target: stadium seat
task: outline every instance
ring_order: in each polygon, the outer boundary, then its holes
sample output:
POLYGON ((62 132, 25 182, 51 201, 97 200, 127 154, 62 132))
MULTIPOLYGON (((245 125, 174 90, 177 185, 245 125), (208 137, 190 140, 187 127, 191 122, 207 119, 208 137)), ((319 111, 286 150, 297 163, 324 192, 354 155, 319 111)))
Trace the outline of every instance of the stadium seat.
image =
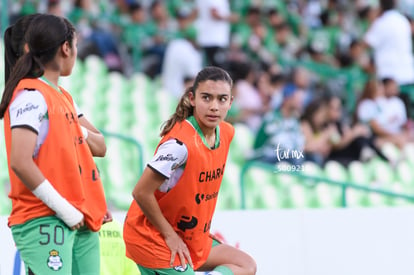
POLYGON ((305 186, 300 184, 293 184, 289 189, 289 204, 291 208, 306 208, 312 206, 312 193, 308 192, 308 188, 305 188, 305 186))
POLYGON ((341 207, 342 200, 341 202, 341 200, 342 190, 340 186, 334 186, 326 184, 322 183, 320 183, 315 186, 315 190, 317 201, 317 205, 321 208, 326 208, 341 207))
POLYGON ((388 142, 383 145, 382 144, 381 150, 384 155, 393 163, 394 163, 401 159, 403 155, 403 152, 395 145, 392 143, 388 142))
POLYGON ((367 185, 370 183, 371 179, 371 172, 372 172, 369 167, 365 164, 359 161, 352 161, 348 166, 349 181, 356 184, 363 185, 367 185))
POLYGON ((284 192, 275 186, 267 183, 265 183, 261 188, 256 190, 255 194, 256 198, 255 203, 255 209, 277 209, 284 208, 286 207, 285 196, 284 192))
POLYGON ((244 189, 245 205, 247 209, 265 208, 265 204, 264 200, 263 191, 261 190, 275 188, 273 182, 275 179, 274 175, 274 171, 269 169, 264 169, 263 167, 251 166, 246 172, 244 176, 244 185, 242 188, 244 189))
POLYGON ((323 175, 323 171, 321 167, 317 164, 314 162, 309 161, 305 161, 303 164, 303 170, 302 174, 309 176, 316 177, 322 177, 323 175))
POLYGON ((59 81, 59 85, 63 87, 66 90, 71 93, 72 97, 76 99, 78 99, 81 91, 84 85, 84 66, 82 61, 78 59, 76 62, 71 74, 71 75, 63 77, 61 77, 59 81))
POLYGON ((275 173, 275 180, 273 181, 273 185, 274 187, 280 195, 280 201, 281 207, 286 208, 290 208, 294 207, 294 203, 291 199, 291 190, 292 186, 300 184, 303 181, 299 177, 291 173, 275 173))
POLYGON ((237 165, 228 160, 226 164, 225 171, 223 175, 222 183, 218 197, 217 206, 218 209, 241 209, 241 197, 240 174, 240 166, 237 165))
POLYGON ((412 164, 414 163, 414 143, 408 143, 403 147, 402 151, 402 155, 403 153, 404 158, 412 164))
POLYGON ((345 192, 346 194, 346 206, 349 207, 369 207, 370 205, 370 201, 368 197, 368 192, 356 189, 351 188, 347 188, 345 192))
POLYGON ((106 74, 108 70, 106 65, 103 60, 99 57, 95 55, 90 55, 86 57, 84 61, 84 71, 88 73, 90 73, 97 76, 102 76, 106 74))
POLYGON ((176 107, 178 103, 178 99, 177 99, 166 91, 162 89, 159 89, 155 94, 156 99, 158 108, 158 116, 160 120, 160 121, 164 121, 168 120, 171 115, 175 112, 176 107))
POLYGON ((265 169, 262 167, 251 166, 247 171, 245 175, 245 187, 248 188, 254 189, 256 186, 260 186, 262 184, 271 184, 275 179, 275 175, 274 171, 269 169, 265 169))
POLYGON ((371 171, 372 175, 372 181, 370 182, 381 188, 387 188, 395 182, 395 176, 391 166, 387 163, 381 160, 375 159, 371 160, 368 166, 371 171))
POLYGON ((348 181, 348 172, 346 168, 340 163, 336 161, 330 160, 325 164, 324 169, 324 173, 327 178, 334 181, 343 182, 343 183, 348 181))
POLYGON ((392 205, 392 199, 381 194, 375 193, 374 194, 373 192, 368 194, 368 199, 370 208, 371 207, 381 207, 388 206, 392 205))
POLYGON ((241 166, 245 162, 248 157, 254 141, 254 136, 251 130, 244 124, 238 123, 234 125, 235 131, 235 135, 232 141, 230 150, 229 154, 232 159, 241 166))
POLYGON ((396 179, 399 183, 404 185, 407 186, 414 186, 414 172, 408 160, 403 160, 398 163, 396 167, 396 179))
MULTIPOLYGON (((414 190, 406 185, 400 184, 394 184, 391 191, 392 191, 395 193, 413 196, 414 197, 414 190)), ((402 207, 410 206, 414 206, 414 201, 410 201, 402 198, 391 198, 389 204, 393 206, 404 206, 402 207)))

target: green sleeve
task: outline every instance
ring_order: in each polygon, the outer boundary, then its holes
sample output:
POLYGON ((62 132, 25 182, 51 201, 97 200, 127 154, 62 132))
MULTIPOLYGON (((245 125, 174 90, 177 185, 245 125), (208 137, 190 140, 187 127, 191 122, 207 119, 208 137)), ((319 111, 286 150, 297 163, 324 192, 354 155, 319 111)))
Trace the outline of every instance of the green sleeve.
POLYGON ((253 149, 257 149, 263 146, 268 138, 268 136, 265 132, 264 130, 266 125, 265 124, 267 123, 263 122, 256 135, 255 140, 253 145, 253 149))
POLYGON ((269 127, 267 126, 270 124, 276 123, 281 120, 281 114, 279 110, 278 109, 270 113, 266 114, 264 118, 261 126, 257 132, 253 146, 253 149, 258 149, 262 147, 267 143, 269 139, 272 134, 268 134, 265 129, 269 127))

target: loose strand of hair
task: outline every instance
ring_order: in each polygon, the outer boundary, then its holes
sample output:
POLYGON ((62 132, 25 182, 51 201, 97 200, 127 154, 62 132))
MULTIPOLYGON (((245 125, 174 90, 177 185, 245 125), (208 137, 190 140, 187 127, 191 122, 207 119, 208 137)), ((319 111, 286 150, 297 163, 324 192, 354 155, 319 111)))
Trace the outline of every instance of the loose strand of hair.
POLYGON ((166 135, 173 127, 177 122, 180 122, 184 120, 190 116, 193 115, 193 107, 190 102, 189 93, 193 93, 193 89, 194 88, 190 87, 186 89, 186 90, 182 97, 181 97, 176 109, 175 113, 162 125, 162 129, 160 135, 162 137, 166 135))

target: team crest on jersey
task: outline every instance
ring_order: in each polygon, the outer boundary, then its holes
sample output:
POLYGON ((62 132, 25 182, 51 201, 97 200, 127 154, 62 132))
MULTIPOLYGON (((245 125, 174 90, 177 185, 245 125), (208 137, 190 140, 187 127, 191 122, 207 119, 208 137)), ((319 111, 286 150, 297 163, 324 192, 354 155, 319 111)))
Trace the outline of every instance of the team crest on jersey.
POLYGON ((61 269, 63 265, 63 263, 61 257, 59 256, 59 252, 56 250, 51 250, 49 253, 50 256, 48 257, 47 264, 49 268, 55 271, 57 271, 61 269))
POLYGON ((184 267, 180 265, 181 266, 174 266, 174 270, 180 272, 184 272, 188 269, 188 265, 187 265, 184 267))

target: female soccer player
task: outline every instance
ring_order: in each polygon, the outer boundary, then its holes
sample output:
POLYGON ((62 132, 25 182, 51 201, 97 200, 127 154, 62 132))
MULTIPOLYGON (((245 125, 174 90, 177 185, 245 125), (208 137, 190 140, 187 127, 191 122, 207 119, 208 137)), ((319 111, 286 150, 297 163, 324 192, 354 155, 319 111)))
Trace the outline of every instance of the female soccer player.
POLYGON ((15 243, 25 264, 27 274, 99 274, 99 242, 98 233, 107 211, 103 189, 91 152, 81 128, 71 96, 58 85, 58 79, 71 73, 77 54, 75 30, 67 19, 44 14, 33 18, 25 35, 28 51, 19 58, 9 76, 0 105, 0 118, 4 118, 5 136, 11 187, 12 210, 9 221, 15 243))
POLYGON ((209 233, 231 140, 234 134, 234 128, 224 121, 233 99, 231 94, 232 80, 227 72, 217 67, 207 67, 198 73, 192 87, 188 88, 180 100, 175 113, 166 123, 161 132, 162 138, 152 159, 148 164, 133 191, 134 200, 130 206, 124 226, 124 239, 126 244, 127 256, 135 261, 143 275, 167 274, 177 274, 177 270, 184 274, 194 274, 194 271, 212 271, 207 274, 217 274, 228 275, 233 274, 248 275, 256 273, 256 263, 250 256, 236 248, 214 241, 209 233))
MULTIPOLYGON (((19 58, 28 51, 28 47, 24 37, 27 29, 28 29, 33 19, 37 17, 40 14, 31 14, 22 17, 6 29, 4 37, 5 53, 5 82, 7 82, 11 71, 19 58)), ((104 157, 106 150, 106 146, 104 138, 100 131, 83 115, 75 101, 73 101, 85 139, 90 147, 93 156, 100 157, 104 157)), ((39 94, 37 98, 41 100, 40 104, 45 105, 43 97, 39 94)), ((107 212, 108 220, 112 219, 111 213, 107 212)))

